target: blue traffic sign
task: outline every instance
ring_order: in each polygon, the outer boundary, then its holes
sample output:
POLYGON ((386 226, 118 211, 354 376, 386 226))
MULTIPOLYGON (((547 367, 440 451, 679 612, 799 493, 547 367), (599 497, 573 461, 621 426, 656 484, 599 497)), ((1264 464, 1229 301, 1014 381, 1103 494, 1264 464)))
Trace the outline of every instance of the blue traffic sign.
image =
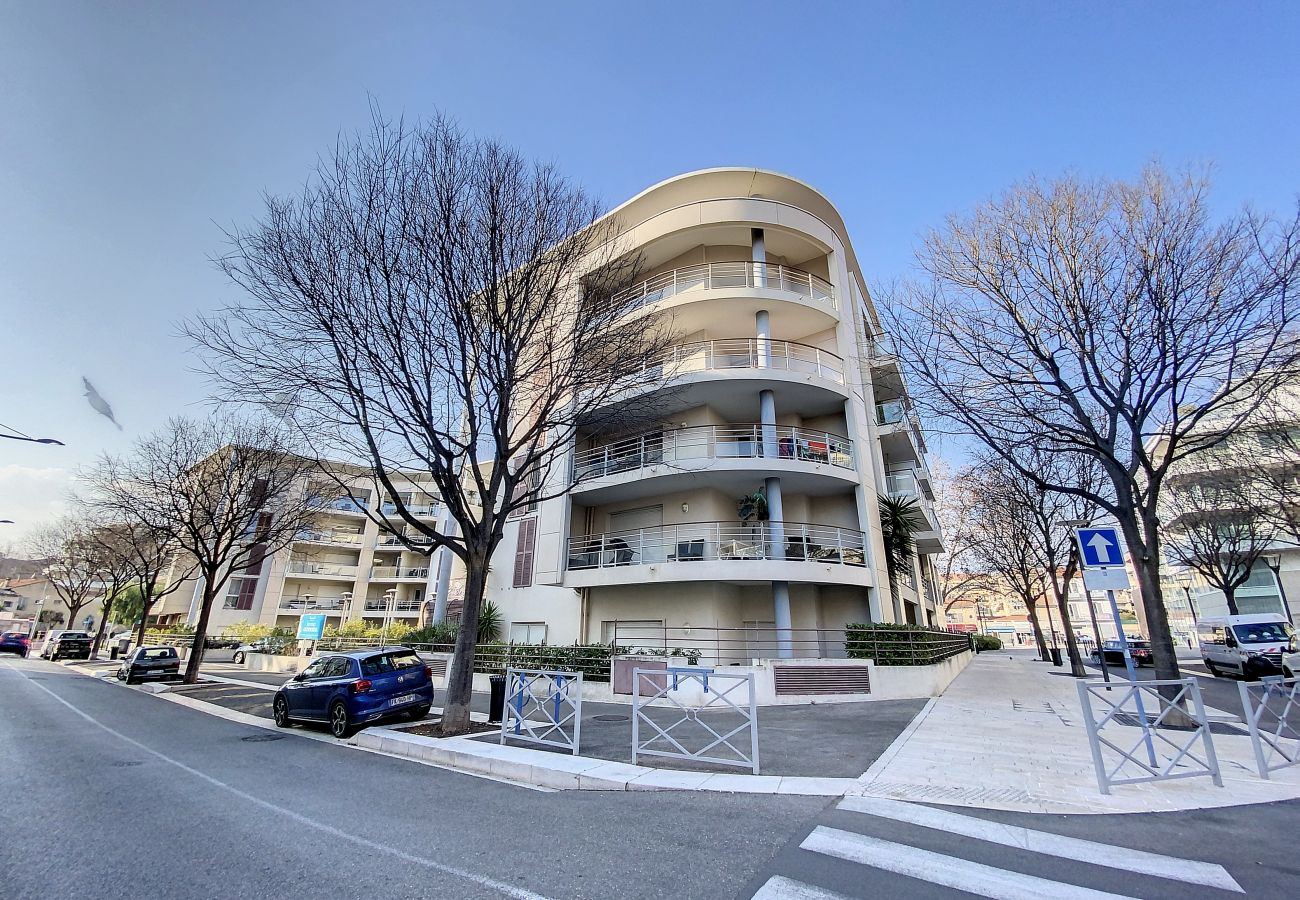
POLYGON ((301 616, 297 637, 300 640, 318 640, 322 638, 326 622, 326 614, 305 614, 301 616))
POLYGON ((1124 564, 1123 546, 1117 529, 1113 527, 1078 528, 1077 537, 1084 568, 1119 566, 1124 564))

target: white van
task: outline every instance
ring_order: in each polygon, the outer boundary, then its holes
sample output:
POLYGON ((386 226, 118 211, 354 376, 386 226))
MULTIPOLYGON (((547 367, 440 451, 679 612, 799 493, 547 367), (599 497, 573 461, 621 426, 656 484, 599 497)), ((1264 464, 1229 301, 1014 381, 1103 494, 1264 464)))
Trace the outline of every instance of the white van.
POLYGON ((1285 674, 1284 668, 1290 668, 1291 656, 1297 649, 1295 628, 1280 614, 1257 614, 1207 618, 1200 620, 1197 626, 1201 657, 1212 675, 1234 674, 1249 677, 1285 674))

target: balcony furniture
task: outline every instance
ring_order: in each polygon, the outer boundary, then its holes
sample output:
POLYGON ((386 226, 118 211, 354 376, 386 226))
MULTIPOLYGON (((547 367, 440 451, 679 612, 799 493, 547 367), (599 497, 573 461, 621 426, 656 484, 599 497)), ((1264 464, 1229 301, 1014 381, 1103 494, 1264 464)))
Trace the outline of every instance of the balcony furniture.
POLYGON ((795 442, 793 438, 789 437, 783 437, 778 441, 779 456, 782 458, 793 458, 795 454, 795 442))
POLYGON ((761 541, 757 543, 737 540, 730 540, 720 545, 720 551, 719 555, 721 559, 740 560, 756 560, 764 558, 764 547, 761 541))
POLYGON ((677 543, 675 557, 675 561, 700 561, 704 559, 705 540, 692 540, 677 543))
POLYGON ((635 554, 622 538, 615 538, 606 544, 607 564, 619 566, 628 565, 633 562, 635 554))
POLYGON ((804 560, 809 558, 811 552, 817 549, 817 545, 812 544, 808 538, 800 536, 788 537, 785 549, 785 556, 787 560, 804 560))

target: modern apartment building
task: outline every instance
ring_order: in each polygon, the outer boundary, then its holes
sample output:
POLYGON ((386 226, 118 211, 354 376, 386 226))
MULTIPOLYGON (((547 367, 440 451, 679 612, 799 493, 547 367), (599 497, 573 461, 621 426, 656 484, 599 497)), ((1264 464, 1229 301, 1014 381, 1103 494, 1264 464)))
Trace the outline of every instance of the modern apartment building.
MULTIPOLYGON (((898 362, 883 335, 842 216, 825 196, 793 178, 754 169, 715 169, 689 173, 655 185, 612 211, 644 265, 645 279, 626 293, 629 328, 650 307, 670 314, 681 343, 645 377, 644 395, 666 405, 660 425, 610 440, 579 439, 571 454, 576 489, 518 518, 508 531, 490 576, 489 591, 516 635, 560 643, 632 639, 640 631, 745 628, 778 653, 785 628, 837 630, 859 621, 936 623, 931 554, 941 550, 922 428, 910 404, 898 362), (924 521, 917 543, 920 554, 892 593, 886 574, 877 499, 887 493, 915 498, 924 521), (769 517, 740 518, 741 501, 762 491, 769 517)), ((805 640, 798 655, 816 655, 805 640)))
MULTIPOLYGON (((942 550, 923 433, 909 400, 897 359, 884 338, 844 222, 829 200, 797 179, 753 169, 717 169, 690 173, 658 184, 613 210, 628 250, 641 258, 645 279, 626 293, 628 328, 650 308, 667 312, 681 341, 661 364, 647 369, 643 395, 664 411, 658 426, 608 439, 579 438, 570 455, 574 491, 513 519, 491 568, 487 597, 501 609, 510 640, 532 642, 638 642, 664 630, 745 629, 758 655, 819 655, 818 628, 842 648, 843 625, 863 621, 938 623, 931 554, 942 550), (885 493, 913 498, 921 520, 913 565, 890 590, 877 503, 885 493), (740 503, 760 492, 767 512, 741 519, 740 503)), ((320 516, 319 528, 258 569, 233 577, 211 627, 247 620, 291 627, 303 612, 326 612, 332 622, 389 615, 412 622, 429 613, 436 590, 437 562, 404 549, 344 498, 320 516)), ((193 617, 194 592, 182 590, 162 611, 164 617, 193 617)), ((416 505, 432 519, 441 515, 436 497, 425 493, 416 505)), ((359 476, 355 495, 372 504, 370 480, 359 476)))

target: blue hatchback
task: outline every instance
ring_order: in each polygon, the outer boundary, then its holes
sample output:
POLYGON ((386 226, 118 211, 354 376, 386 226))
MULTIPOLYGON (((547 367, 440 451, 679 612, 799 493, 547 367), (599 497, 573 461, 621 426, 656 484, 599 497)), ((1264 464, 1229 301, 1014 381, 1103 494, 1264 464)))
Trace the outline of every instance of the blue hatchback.
POLYGON ((335 737, 346 738, 361 726, 385 717, 401 714, 413 720, 423 718, 430 710, 434 697, 431 671, 414 650, 404 647, 384 647, 339 654, 322 655, 277 690, 273 700, 273 715, 277 726, 288 727, 295 722, 307 721, 327 723, 335 737))

